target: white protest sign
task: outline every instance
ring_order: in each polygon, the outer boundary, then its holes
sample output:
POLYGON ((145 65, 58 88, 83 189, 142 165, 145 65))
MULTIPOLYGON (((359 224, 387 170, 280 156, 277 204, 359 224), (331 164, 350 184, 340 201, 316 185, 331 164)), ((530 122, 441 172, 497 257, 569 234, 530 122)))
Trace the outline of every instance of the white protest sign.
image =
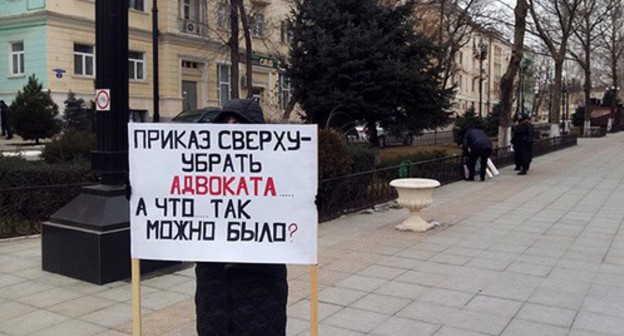
POLYGON ((133 123, 128 125, 130 181, 132 192, 130 203, 131 249, 133 258, 160 260, 312 264, 317 264, 317 212, 314 202, 317 189, 317 129, 315 125, 175 124, 153 124, 133 123))

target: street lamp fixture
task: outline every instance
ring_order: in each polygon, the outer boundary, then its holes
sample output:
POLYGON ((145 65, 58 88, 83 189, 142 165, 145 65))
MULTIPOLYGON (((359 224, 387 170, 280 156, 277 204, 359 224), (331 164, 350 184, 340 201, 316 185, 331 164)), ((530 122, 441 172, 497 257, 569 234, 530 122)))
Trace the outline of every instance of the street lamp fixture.
POLYGON ((483 85, 482 85, 484 78, 483 73, 484 75, 483 66, 483 61, 487 59, 488 49, 488 45, 482 41, 480 41, 478 47, 475 51, 475 56, 479 61, 479 117, 482 118, 482 97, 483 85))

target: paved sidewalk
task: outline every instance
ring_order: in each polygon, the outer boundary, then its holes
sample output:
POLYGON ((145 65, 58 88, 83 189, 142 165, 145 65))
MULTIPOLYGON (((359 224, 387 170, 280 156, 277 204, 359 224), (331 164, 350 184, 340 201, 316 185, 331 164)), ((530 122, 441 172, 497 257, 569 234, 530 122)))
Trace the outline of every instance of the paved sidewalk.
MULTIPOLYGON (((501 176, 485 182, 458 182, 441 187, 434 193, 435 203, 424 211, 424 217, 442 222, 441 226, 425 234, 398 232, 392 228, 408 216, 404 209, 359 213, 321 224, 319 229, 320 335, 342 336, 357 335, 506 335, 624 335, 624 234, 620 230, 624 216, 624 132, 598 139, 580 139, 578 146, 536 158, 528 176, 516 176, 511 167, 501 168, 501 176)), ((0 335, 131 335, 130 284, 126 281, 99 286, 40 271, 40 238, 31 238, 0 242, 0 335)), ((165 273, 149 276, 142 281, 144 335, 194 335, 194 273, 189 263, 165 273)), ((309 335, 309 276, 307 267, 289 265, 288 335, 309 335)))

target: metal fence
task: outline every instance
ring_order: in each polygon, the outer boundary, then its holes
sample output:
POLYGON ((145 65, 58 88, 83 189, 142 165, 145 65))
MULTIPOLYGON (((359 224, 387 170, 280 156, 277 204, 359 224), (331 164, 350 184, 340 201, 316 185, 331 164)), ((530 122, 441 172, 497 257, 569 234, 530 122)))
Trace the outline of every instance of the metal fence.
MULTIPOLYGON (((447 157, 412 163, 386 168, 352 174, 341 177, 321 180, 319 186, 319 220, 326 221, 338 217, 344 214, 356 211, 395 199, 397 195, 395 190, 389 184, 391 180, 401 177, 414 177, 435 179, 444 184, 454 182, 463 179, 462 156, 456 155, 447 157)), ((572 146, 577 145, 577 135, 568 135, 559 137, 536 140, 533 147, 533 155, 537 156, 572 146)), ((498 166, 505 166, 514 162, 514 154, 510 147, 494 149, 491 159, 498 166)))
MULTIPOLYGON (((418 177, 435 179, 444 184, 462 180, 462 156, 450 156, 442 158, 406 164, 398 166, 358 173, 336 178, 322 180, 319 184, 319 216, 322 221, 330 220, 344 214, 370 207, 397 198, 396 191, 388 185, 391 180, 401 177, 418 177)), ((38 232, 38 222, 48 217, 79 194, 80 188, 91 183, 79 183, 75 184, 49 185, 0 189, 0 225, 0 238, 17 235, 38 232)), ((568 135, 560 137, 537 140, 533 146, 534 156, 541 155, 577 144, 577 135, 568 135)), ((491 157, 496 166, 504 166, 513 163, 513 153, 509 147, 495 149, 491 157)))
POLYGON ((413 145, 432 145, 453 143, 453 131, 432 131, 434 132, 423 133, 422 135, 414 136, 413 139, 413 145))

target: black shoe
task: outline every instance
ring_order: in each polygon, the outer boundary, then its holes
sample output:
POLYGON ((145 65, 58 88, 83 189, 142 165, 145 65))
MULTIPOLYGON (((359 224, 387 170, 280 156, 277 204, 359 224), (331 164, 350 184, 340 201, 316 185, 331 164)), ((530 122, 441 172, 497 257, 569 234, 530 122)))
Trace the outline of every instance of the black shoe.
POLYGON ((7 135, 6 140, 9 140, 13 138, 13 136, 8 136, 7 135))
POLYGON ((522 170, 518 173, 516 174, 519 175, 526 175, 527 173, 527 171, 526 170, 522 170))
POLYGON ((472 178, 467 178, 464 180, 469 181, 475 181, 474 177, 472 178))
POLYGON ((521 169, 521 167, 516 167, 515 166, 514 171, 520 171, 521 169))

